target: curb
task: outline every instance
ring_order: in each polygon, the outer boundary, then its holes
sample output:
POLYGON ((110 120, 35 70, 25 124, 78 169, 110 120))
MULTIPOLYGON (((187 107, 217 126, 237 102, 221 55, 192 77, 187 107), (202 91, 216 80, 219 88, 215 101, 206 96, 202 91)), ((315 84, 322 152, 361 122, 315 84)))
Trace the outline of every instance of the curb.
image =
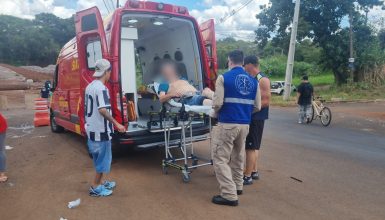
MULTIPOLYGON (((378 103, 385 102, 385 99, 377 99, 373 100, 348 100, 330 101, 326 101, 326 104, 332 104, 349 103, 378 103)), ((285 104, 273 104, 270 106, 279 107, 293 107, 297 106, 297 104, 292 102, 289 102, 285 104)))

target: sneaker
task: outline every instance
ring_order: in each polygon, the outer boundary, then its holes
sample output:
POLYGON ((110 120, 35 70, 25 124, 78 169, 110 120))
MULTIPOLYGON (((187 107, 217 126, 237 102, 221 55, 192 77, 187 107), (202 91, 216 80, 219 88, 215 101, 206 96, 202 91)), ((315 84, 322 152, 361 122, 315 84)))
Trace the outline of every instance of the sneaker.
POLYGON ((310 117, 307 117, 306 119, 306 123, 309 124, 310 122, 310 117))
POLYGON ((259 178, 259 173, 257 170, 256 172, 252 172, 251 177, 253 180, 258 180, 259 178))
POLYGON ((101 197, 110 196, 112 194, 112 190, 109 190, 104 187, 104 185, 100 185, 96 187, 97 188, 90 187, 89 191, 89 195, 95 197, 101 197))
POLYGON ((109 190, 113 190, 116 186, 116 182, 112 181, 108 181, 106 180, 103 184, 104 187, 109 190))
POLYGON ((303 122, 302 121, 298 121, 298 124, 303 124, 303 122))
POLYGON ((250 177, 244 176, 243 179, 243 185, 251 185, 253 183, 253 179, 250 177))

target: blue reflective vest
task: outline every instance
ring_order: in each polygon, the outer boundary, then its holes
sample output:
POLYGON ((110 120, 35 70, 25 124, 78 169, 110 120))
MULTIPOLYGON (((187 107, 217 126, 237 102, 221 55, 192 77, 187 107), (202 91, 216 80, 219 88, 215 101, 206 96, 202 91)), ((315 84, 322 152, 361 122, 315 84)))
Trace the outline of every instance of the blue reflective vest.
POLYGON ((252 77, 247 73, 246 73, 242 67, 234 67, 234 68, 224 74, 223 73, 224 83, 224 102, 222 107, 218 113, 218 121, 223 123, 244 124, 249 124, 251 120, 251 116, 254 106, 256 95, 258 85, 257 80, 252 77))

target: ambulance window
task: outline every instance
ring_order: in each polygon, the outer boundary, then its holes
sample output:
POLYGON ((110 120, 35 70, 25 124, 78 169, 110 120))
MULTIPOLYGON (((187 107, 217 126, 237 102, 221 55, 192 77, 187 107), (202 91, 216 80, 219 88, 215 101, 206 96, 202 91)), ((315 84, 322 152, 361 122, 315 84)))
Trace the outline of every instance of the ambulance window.
POLYGON ((206 45, 206 50, 209 57, 212 57, 212 49, 211 45, 206 45))
POLYGON ((52 88, 54 90, 57 86, 58 79, 58 75, 59 65, 56 65, 55 72, 54 71, 54 76, 52 88))
POLYGON ((88 14, 90 15, 86 15, 81 18, 81 26, 82 32, 84 32, 94 30, 98 28, 96 16, 95 14, 88 14))
POLYGON ((101 44, 100 40, 96 40, 98 41, 93 41, 88 43, 86 48, 87 60, 87 64, 89 69, 94 69, 95 67, 95 62, 100 59, 102 59, 102 55, 101 44))

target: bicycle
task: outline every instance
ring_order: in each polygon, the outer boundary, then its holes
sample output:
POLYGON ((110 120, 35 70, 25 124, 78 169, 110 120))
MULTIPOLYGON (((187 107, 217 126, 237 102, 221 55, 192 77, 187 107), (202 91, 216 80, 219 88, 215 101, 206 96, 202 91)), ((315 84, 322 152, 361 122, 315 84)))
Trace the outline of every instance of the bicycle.
POLYGON ((319 118, 323 126, 329 126, 331 122, 332 116, 331 110, 323 104, 327 101, 321 98, 323 97, 315 97, 317 98, 313 98, 312 105, 312 116, 308 122, 309 123, 310 123, 315 119, 319 118))

